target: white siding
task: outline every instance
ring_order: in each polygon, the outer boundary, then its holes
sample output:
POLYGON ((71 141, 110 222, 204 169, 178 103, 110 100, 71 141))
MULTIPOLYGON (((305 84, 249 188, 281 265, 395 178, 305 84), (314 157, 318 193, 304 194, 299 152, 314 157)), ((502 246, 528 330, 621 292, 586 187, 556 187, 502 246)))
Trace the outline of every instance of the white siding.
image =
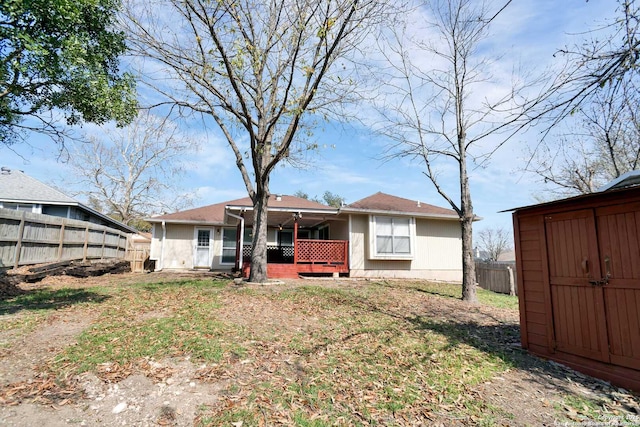
POLYGON ((462 270, 462 255, 461 224, 457 221, 447 221, 427 219, 418 219, 416 222, 416 256, 414 268, 421 269, 446 270, 462 270))
POLYGON ((344 220, 338 220, 334 221, 329 221, 329 230, 330 240, 348 240, 349 236, 348 221, 344 220))
POLYGON ((150 251, 150 259, 157 261, 160 259, 161 253, 162 225, 160 224, 153 224, 152 229, 152 237, 150 251))
POLYGON ((163 249, 162 234, 162 224, 154 224, 152 232, 152 236, 150 258, 156 261, 157 268, 170 269, 192 269, 194 264, 196 228, 211 229, 211 234, 212 245, 210 248, 210 264, 213 269, 220 270, 230 270, 234 265, 220 265, 220 261, 222 252, 222 227, 173 224, 166 224, 166 240, 163 249))
POLYGON ((193 268, 193 261, 195 244, 194 239, 194 225, 166 224, 166 241, 164 242, 162 268, 167 269, 189 269, 193 268))
POLYGON ((459 221, 426 219, 416 218, 416 225, 415 254, 412 260, 369 260, 369 217, 365 215, 351 215, 351 230, 350 237, 351 253, 350 264, 351 276, 356 277, 422 278, 434 280, 461 281, 462 273, 461 227, 459 221))

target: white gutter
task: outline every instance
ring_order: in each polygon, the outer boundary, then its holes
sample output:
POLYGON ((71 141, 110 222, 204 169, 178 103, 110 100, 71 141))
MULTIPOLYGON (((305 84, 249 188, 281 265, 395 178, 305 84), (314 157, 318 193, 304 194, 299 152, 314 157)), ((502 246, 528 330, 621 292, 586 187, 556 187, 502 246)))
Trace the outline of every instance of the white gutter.
POLYGON ((162 227, 162 242, 161 246, 160 265, 159 271, 161 271, 164 267, 164 256, 165 250, 166 230, 166 225, 165 221, 161 221, 162 227))
POLYGON ((243 261, 244 255, 243 257, 244 233, 244 217, 237 215, 236 215, 232 213, 227 210, 227 214, 232 217, 240 220, 241 226, 241 230, 239 238, 240 238, 240 256, 238 268, 242 269, 243 261))

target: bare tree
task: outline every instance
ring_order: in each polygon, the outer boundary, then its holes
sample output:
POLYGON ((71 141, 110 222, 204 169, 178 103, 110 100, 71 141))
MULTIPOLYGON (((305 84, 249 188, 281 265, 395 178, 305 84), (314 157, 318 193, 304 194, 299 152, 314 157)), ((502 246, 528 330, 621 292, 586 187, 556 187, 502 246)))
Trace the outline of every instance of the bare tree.
POLYGON ((331 0, 320 2, 312 0, 259 1, 254 0, 168 0, 130 3, 125 20, 131 47, 137 56, 153 63, 146 71, 145 81, 163 97, 162 103, 186 111, 199 113, 216 124, 228 142, 253 205, 254 228, 250 280, 260 282, 266 281, 266 250, 267 208, 270 175, 274 168, 298 148, 302 142, 298 131, 308 118, 321 114, 334 114, 355 88, 346 61, 375 23, 381 19, 384 3, 374 0, 331 0))
POLYGON ((637 109, 639 99, 638 90, 631 76, 626 75, 614 85, 607 85, 594 95, 591 103, 583 105, 573 115, 577 123, 567 132, 560 135, 557 140, 550 142, 543 141, 532 154, 527 169, 536 174, 549 186, 552 194, 562 197, 595 192, 603 185, 629 171, 637 169, 640 164, 640 119, 637 109))
POLYGON ((487 255, 487 259, 491 261, 498 261, 500 255, 505 252, 511 250, 512 235, 501 227, 495 228, 486 228, 478 232, 478 241, 480 249, 484 251, 487 255))
POLYGON ((141 113, 129 126, 105 131, 101 137, 91 136, 88 142, 77 145, 70 152, 69 160, 73 173, 73 187, 80 188, 75 194, 86 196, 92 206, 129 225, 139 225, 142 218, 165 211, 174 211, 191 205, 193 194, 180 191, 176 183, 177 178, 184 173, 182 160, 186 154, 193 152, 197 145, 179 131, 177 126, 171 122, 146 113, 141 113))
POLYGON ((607 86, 616 86, 625 80, 637 78, 640 68, 640 10, 636 0, 617 0, 617 16, 613 19, 605 22, 599 27, 588 31, 591 37, 581 43, 559 49, 555 56, 566 60, 562 69, 556 72, 556 77, 546 86, 544 98, 540 103, 540 107, 532 118, 537 119, 542 118, 551 119, 550 129, 571 115, 582 106, 587 105, 607 86))
POLYGON ((490 25, 511 1, 507 0, 495 8, 488 2, 472 0, 435 0, 423 5, 430 14, 424 19, 431 20, 429 27, 417 30, 413 24, 413 38, 400 31, 395 32, 385 53, 391 68, 390 73, 383 76, 391 91, 385 98, 379 97, 382 101, 380 111, 387 125, 381 131, 394 141, 387 155, 408 157, 422 163, 425 175, 438 192, 459 215, 462 228, 463 301, 477 302, 472 237, 474 214, 468 169, 484 155, 509 140, 516 132, 529 123, 527 107, 538 105, 527 100, 525 93, 533 81, 515 84, 501 91, 499 85, 491 86, 495 78, 489 73, 493 59, 480 49, 481 43, 490 36, 490 25), (457 189, 449 187, 450 181, 440 173, 447 163, 454 165, 457 172, 457 189), (436 32, 432 39, 425 41, 419 36, 436 32))

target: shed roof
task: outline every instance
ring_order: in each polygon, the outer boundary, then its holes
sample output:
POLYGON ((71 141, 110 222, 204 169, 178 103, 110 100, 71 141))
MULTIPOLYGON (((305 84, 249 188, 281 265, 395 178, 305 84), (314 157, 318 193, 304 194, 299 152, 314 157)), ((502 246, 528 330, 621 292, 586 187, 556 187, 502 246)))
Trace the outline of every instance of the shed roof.
POLYGON ((341 208, 341 212, 352 213, 383 213, 401 215, 409 215, 417 217, 434 218, 458 220, 459 218, 458 214, 453 210, 417 201, 395 196, 380 192, 376 193, 341 208))
POLYGON ((640 190, 640 171, 630 171, 613 180, 601 187, 596 192, 572 196, 531 205, 517 207, 505 210, 500 212, 514 212, 557 205, 571 203, 579 203, 589 201, 595 199, 607 197, 613 193, 614 197, 617 193, 634 192, 640 190))
POLYGON ((613 189, 617 189, 629 187, 634 186, 640 184, 640 171, 636 170, 626 172, 626 173, 614 179, 608 183, 598 189, 598 192, 608 191, 613 189))

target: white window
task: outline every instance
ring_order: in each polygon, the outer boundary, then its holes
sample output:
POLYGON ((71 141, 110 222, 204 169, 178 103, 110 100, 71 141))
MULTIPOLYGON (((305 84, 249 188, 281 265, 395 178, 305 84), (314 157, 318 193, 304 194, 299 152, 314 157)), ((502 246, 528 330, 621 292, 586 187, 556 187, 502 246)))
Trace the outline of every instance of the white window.
POLYGON ((223 239, 222 244, 222 249, 221 264, 234 264, 236 257, 237 228, 225 228, 221 230, 223 239))
POLYGON ((415 223, 413 218, 374 216, 370 220, 370 233, 371 237, 370 242, 370 258, 375 259, 412 259, 415 236, 415 223))

